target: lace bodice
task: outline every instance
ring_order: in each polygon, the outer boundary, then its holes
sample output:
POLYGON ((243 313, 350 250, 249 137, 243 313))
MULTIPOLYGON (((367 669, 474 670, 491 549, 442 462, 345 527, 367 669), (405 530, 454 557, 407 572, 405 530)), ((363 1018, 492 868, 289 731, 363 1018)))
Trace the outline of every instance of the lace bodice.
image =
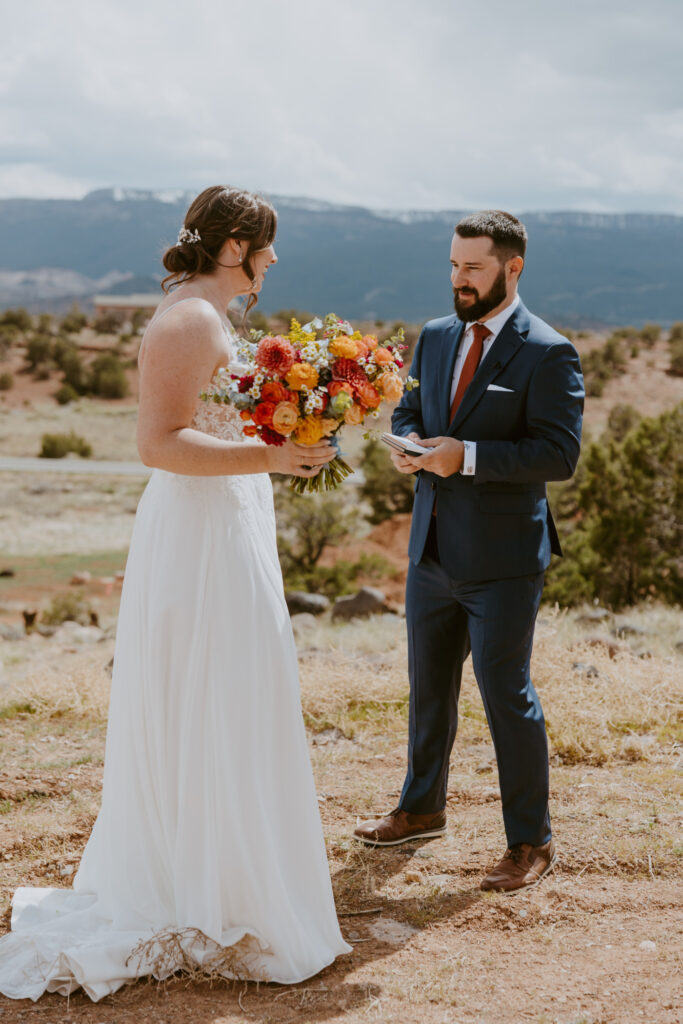
MULTIPOLYGON (((192 421, 192 427, 202 432, 226 440, 244 442, 250 440, 244 437, 242 429, 242 422, 236 409, 232 406, 205 400, 200 398, 192 421)), ((211 394, 212 383, 206 393, 211 394)))

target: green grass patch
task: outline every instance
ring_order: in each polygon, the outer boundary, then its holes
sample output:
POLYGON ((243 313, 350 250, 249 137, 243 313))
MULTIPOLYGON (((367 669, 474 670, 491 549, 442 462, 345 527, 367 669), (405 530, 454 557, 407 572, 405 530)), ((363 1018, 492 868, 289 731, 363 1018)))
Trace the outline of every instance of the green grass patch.
POLYGON ((403 726, 407 720, 409 703, 408 698, 380 700, 376 699, 360 700, 353 699, 343 706, 318 716, 304 710, 304 723, 313 733, 319 733, 329 729, 338 729, 346 738, 351 739, 355 737, 358 726, 371 726, 375 729, 385 729, 391 731, 392 727, 403 726))
POLYGON ((127 556, 127 550, 58 555, 15 556, 0 555, 3 567, 11 568, 16 574, 12 577, 0 577, 0 599, 10 598, 14 592, 24 591, 28 585, 32 588, 45 588, 67 585, 75 572, 89 571, 94 578, 101 576, 111 576, 117 571, 124 569, 127 556))
POLYGON ((38 709, 36 705, 29 701, 13 700, 0 707, 0 720, 11 720, 36 714, 38 709))

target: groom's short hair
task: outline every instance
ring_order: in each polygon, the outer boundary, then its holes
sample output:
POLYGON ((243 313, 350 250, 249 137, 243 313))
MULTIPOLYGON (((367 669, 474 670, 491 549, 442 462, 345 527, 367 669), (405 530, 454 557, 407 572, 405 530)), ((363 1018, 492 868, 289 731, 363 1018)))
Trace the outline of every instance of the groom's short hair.
POLYGON ((485 210, 470 214, 459 221, 455 227, 455 231, 461 238, 490 237, 499 260, 503 262, 515 256, 525 256, 528 235, 525 227, 522 222, 512 215, 502 210, 485 210))

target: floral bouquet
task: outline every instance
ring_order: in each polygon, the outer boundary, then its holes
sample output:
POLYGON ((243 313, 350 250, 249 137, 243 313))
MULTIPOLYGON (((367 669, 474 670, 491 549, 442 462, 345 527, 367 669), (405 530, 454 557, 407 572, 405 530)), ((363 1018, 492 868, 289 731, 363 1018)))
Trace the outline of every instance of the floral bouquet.
POLYGON ((247 437, 257 436, 268 445, 283 445, 290 436, 301 445, 315 445, 323 438, 332 438, 338 453, 314 478, 294 477, 291 486, 296 493, 333 489, 353 471, 341 457, 336 436, 344 424, 359 425, 368 417, 377 418, 382 401, 398 402, 405 388, 417 387, 418 382, 409 377, 405 385, 398 371, 404 366, 398 352, 405 348, 402 328, 387 342, 380 345, 375 335, 363 335, 346 322, 329 313, 323 321, 317 318, 303 326, 293 318, 288 334, 274 336, 251 330, 249 340, 238 341, 236 354, 239 361, 220 370, 211 393, 201 396, 207 400, 234 405, 244 422, 243 431, 247 437))

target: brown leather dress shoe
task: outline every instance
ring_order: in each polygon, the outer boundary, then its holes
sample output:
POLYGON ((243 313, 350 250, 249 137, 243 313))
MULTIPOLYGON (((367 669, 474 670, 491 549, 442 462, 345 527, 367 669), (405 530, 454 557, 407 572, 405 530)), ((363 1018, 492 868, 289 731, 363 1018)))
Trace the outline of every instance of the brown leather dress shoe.
POLYGON ((504 857, 487 875, 480 884, 480 890, 510 893, 534 887, 551 871, 557 859, 554 843, 552 839, 547 843, 538 847, 525 843, 516 844, 506 850, 504 857))
POLYGON ((367 845, 376 846, 395 846, 412 840, 430 838, 442 835, 446 832, 446 810, 429 815, 412 814, 397 808, 383 818, 362 823, 354 832, 353 837, 367 845))

